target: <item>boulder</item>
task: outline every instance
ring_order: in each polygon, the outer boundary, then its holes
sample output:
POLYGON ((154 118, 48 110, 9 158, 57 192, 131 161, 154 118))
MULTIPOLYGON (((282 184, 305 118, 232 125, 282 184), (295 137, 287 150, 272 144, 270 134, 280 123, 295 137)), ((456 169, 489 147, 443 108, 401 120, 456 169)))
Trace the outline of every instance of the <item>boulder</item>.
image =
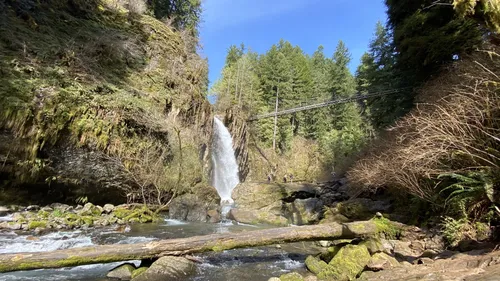
POLYGON ((114 278, 122 280, 131 280, 132 278, 132 274, 136 269, 134 265, 129 263, 127 263, 119 266, 118 266, 110 271, 106 276, 109 278, 114 278))
POLYGON ((386 250, 386 249, 383 244, 381 239, 373 237, 371 238, 369 238, 361 242, 360 245, 362 245, 366 246, 371 255, 373 255, 380 252, 385 252, 389 254, 391 253, 390 251, 386 250))
POLYGON ((210 220, 210 217, 208 213, 208 210, 219 209, 220 197, 214 187, 199 184, 193 188, 194 192, 182 195, 173 199, 169 206, 169 218, 186 221, 193 221, 206 222, 210 220))
POLYGON ((160 258, 156 261, 146 270, 143 273, 132 279, 132 281, 169 281, 182 280, 193 273, 194 273, 195 269, 195 264, 191 261, 187 259, 182 257, 170 256, 166 256, 160 258))
POLYGON ((313 273, 317 275, 318 274, 325 269, 328 265, 327 263, 313 256, 308 256, 305 261, 305 264, 308 270, 313 273))
POLYGON ((103 207, 103 211, 107 214, 108 214, 114 211, 115 207, 113 204, 105 204, 103 207))
POLYGON ((371 258, 370 254, 366 246, 360 245, 347 245, 339 250, 337 254, 332 258, 327 267, 318 274, 318 278, 321 280, 333 280, 346 281, 355 279, 357 275, 361 273, 365 267, 369 262, 371 258))
POLYGON ((214 223, 220 222, 221 218, 220 214, 217 209, 207 210, 207 214, 209 218, 209 222, 214 223))
POLYGON ((317 198, 319 191, 319 186, 311 184, 304 184, 294 183, 290 184, 268 183, 241 183, 233 191, 232 196, 238 209, 251 213, 253 211, 255 219, 249 220, 252 221, 276 225, 299 224, 307 224, 318 221, 322 210, 323 202, 317 198))
POLYGON ((304 281, 304 280, 303 276, 296 272, 291 272, 293 273, 289 273, 281 275, 279 279, 281 281, 304 281))
POLYGON ((383 270, 399 266, 399 263, 394 257, 390 256, 385 253, 379 252, 380 253, 375 253, 371 258, 370 262, 365 266, 372 271, 376 271, 383 270))

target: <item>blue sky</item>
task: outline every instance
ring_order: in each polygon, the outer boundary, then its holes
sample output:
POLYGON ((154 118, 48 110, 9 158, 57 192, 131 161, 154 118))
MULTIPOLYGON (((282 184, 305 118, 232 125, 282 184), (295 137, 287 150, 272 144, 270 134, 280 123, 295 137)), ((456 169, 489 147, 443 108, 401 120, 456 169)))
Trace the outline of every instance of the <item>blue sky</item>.
POLYGON ((367 49, 368 44, 373 36, 377 21, 386 22, 385 7, 382 0, 227 0, 204 0, 203 21, 201 25, 200 34, 202 49, 200 53, 209 60, 209 77, 211 85, 219 77, 224 64, 226 53, 230 45, 238 45, 242 43, 259 53, 265 52, 282 38, 289 41, 294 45, 300 46, 306 53, 311 54, 316 50, 319 45, 323 45, 327 56, 331 57, 339 40, 343 40, 349 48, 352 55, 351 69, 354 73, 361 56, 367 49))

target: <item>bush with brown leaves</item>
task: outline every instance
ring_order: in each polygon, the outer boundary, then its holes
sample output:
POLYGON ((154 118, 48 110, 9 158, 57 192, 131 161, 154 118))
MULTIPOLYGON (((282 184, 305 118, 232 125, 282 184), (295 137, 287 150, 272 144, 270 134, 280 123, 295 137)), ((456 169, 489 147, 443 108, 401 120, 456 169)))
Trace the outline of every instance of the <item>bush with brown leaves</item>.
POLYGON ((348 177, 356 192, 388 187, 406 192, 428 201, 432 201, 443 187, 439 175, 454 173, 467 173, 473 171, 486 170, 495 175, 500 173, 500 48, 489 46, 487 50, 479 50, 469 57, 453 64, 437 78, 427 83, 420 91, 417 104, 410 114, 404 117, 391 128, 373 145, 362 159, 358 160, 348 172, 348 177))

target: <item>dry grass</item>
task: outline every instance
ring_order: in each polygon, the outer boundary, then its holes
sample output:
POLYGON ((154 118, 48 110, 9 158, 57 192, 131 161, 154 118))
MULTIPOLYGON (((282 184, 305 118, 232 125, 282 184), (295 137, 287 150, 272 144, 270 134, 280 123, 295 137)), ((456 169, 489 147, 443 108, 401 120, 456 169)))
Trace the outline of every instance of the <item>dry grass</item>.
POLYGON ((500 168, 500 86, 500 76, 500 55, 499 48, 491 47, 487 50, 481 50, 462 61, 454 64, 443 74, 423 87, 418 98, 419 102, 414 110, 386 132, 385 136, 372 146, 369 152, 349 170, 348 177, 357 191, 387 187, 395 188, 409 193, 431 202, 439 183, 438 176, 444 173, 461 173, 487 168, 497 173, 500 168))

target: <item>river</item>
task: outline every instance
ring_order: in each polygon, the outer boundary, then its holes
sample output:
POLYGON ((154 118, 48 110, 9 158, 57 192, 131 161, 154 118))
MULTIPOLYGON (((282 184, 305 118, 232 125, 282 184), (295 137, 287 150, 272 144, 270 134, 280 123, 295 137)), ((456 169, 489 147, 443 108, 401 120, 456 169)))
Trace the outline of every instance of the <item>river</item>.
MULTIPOLYGON (((151 241, 159 239, 179 238, 217 233, 249 231, 267 227, 236 224, 231 222, 211 224, 207 223, 187 223, 179 221, 166 219, 162 222, 153 224, 136 224, 131 226, 130 232, 124 233, 118 232, 112 227, 82 230, 54 232, 39 236, 30 236, 33 234, 22 232, 0 232, 0 253, 31 252, 50 251, 54 250, 106 244, 126 244, 151 241)), ((196 273, 184 279, 191 281, 224 281, 267 280, 271 277, 280 275, 288 272, 305 270, 304 261, 308 254, 316 254, 319 250, 310 242, 304 242, 284 245, 230 250, 219 253, 207 253, 196 255, 203 263, 198 264, 196 273)), ((89 265, 70 268, 43 270, 26 271, 0 274, 0 281, 21 280, 74 280, 89 281, 116 280, 106 278, 107 271, 122 263, 89 265)), ((141 261, 134 261, 137 266, 141 261)))

